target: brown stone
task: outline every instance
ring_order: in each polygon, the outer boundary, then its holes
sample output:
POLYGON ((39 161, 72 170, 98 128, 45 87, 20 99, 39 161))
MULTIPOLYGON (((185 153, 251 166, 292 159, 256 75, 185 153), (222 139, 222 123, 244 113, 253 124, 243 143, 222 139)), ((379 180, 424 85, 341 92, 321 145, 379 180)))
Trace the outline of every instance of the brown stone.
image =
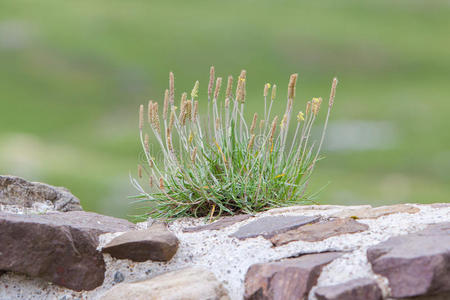
POLYGON ((315 295, 318 300, 380 300, 383 298, 381 289, 375 281, 369 278, 359 278, 354 280, 353 280, 340 284, 322 287, 318 287, 315 291, 315 295))
POLYGON ((129 230, 134 228, 134 224, 124 220, 92 213, 80 211, 63 212, 57 212, 39 215, 35 214, 27 215, 11 214, 0 212, 0 269, 26 274, 30 276, 37 277, 74 290, 91 290, 102 284, 104 279, 105 265, 102 254, 96 250, 98 243, 98 236, 103 233, 129 230))
POLYGON ((350 209, 339 212, 333 215, 333 217, 338 217, 345 218, 350 217, 360 219, 369 219, 378 218, 382 216, 399 213, 406 213, 413 214, 418 212, 421 210, 418 208, 410 205, 402 204, 396 204, 398 205, 383 206, 374 208, 370 208, 350 209))
POLYGON ((274 236, 269 240, 276 246, 283 245, 293 241, 297 241, 301 240, 311 242, 321 241, 330 237, 344 234, 360 232, 368 229, 369 227, 365 224, 358 222, 351 218, 339 218, 332 220, 309 224, 300 227, 274 236))
POLYGON ((388 278, 392 297, 397 298, 440 295, 445 294, 450 292, 450 222, 427 226, 426 229, 416 233, 393 237, 390 238, 386 241, 371 247, 367 251, 367 256, 374 272, 388 278))
POLYGON ((258 219, 239 228, 239 230, 229 236, 231 237, 235 237, 239 239, 254 238, 252 237, 262 236, 266 238, 270 238, 276 234, 280 233, 297 228, 303 225, 314 222, 318 221, 320 217, 314 216, 269 216, 267 217, 263 217, 258 219))
POLYGON ((232 225, 239 222, 246 220, 253 216, 246 214, 241 214, 239 215, 222 217, 222 218, 210 224, 186 228, 183 229, 183 232, 197 232, 207 230, 219 230, 232 225))
POLYGON ((213 273, 203 268, 196 267, 187 268, 162 274, 151 279, 143 281, 131 283, 121 283, 115 286, 104 294, 100 299, 103 300, 122 300, 126 299, 141 300, 230 300, 228 293, 221 283, 218 281, 213 273))
POLYGON ((47 184, 36 182, 30 182, 17 176, 0 176, 0 204, 9 205, 17 205, 25 207, 31 207, 34 202, 45 202, 50 201, 54 206, 56 210, 63 211, 75 211, 82 210, 79 199, 74 196, 68 189, 61 187, 55 187, 47 184))
POLYGON ((175 254, 178 248, 179 243, 177 238, 173 233, 168 230, 166 225, 162 223, 155 223, 149 229, 141 230, 129 231, 115 238, 102 249, 102 252, 108 253, 113 257, 121 259, 129 259, 137 262, 141 262, 149 260, 160 261, 169 261, 175 254))
POLYGON ((288 300, 293 299, 306 299, 311 288, 315 285, 323 267, 343 254, 339 252, 324 252, 326 253, 310 254, 277 262, 263 263, 252 265, 247 272, 245 279, 245 299, 259 300, 268 299, 284 299, 288 300))

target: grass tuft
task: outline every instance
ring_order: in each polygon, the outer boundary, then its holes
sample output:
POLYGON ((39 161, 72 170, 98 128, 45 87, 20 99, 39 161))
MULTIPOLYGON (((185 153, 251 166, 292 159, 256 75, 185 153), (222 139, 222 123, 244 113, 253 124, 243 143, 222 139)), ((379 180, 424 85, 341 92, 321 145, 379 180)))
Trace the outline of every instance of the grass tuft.
POLYGON ((170 72, 169 81, 169 89, 165 91, 162 130, 158 113, 158 104, 151 101, 148 105, 148 126, 144 126, 144 108, 142 104, 139 109, 139 126, 140 138, 145 156, 145 163, 138 166, 138 179, 131 178, 132 183, 138 190, 135 203, 145 203, 148 212, 142 216, 168 220, 183 217, 206 217, 211 219, 218 216, 260 212, 272 208, 300 204, 307 204, 313 202, 313 195, 306 193, 307 187, 315 166, 318 161, 335 95, 337 79, 333 78, 321 139, 317 142, 310 139, 312 128, 322 105, 322 98, 314 98, 306 103, 305 111, 298 112, 291 118, 296 86, 298 74, 291 74, 289 82, 286 108, 283 116, 271 116, 272 104, 276 99, 276 85, 265 84, 264 89, 264 114, 259 120, 256 112, 248 125, 244 117, 246 94, 246 71, 242 70, 236 82, 236 91, 233 95, 233 78, 229 75, 223 101, 219 100, 222 77, 215 78, 215 69, 211 66, 208 93, 206 123, 202 123, 198 110, 198 99, 199 83, 197 80, 188 99, 187 93, 183 93, 179 109, 174 104, 174 75, 170 72), (157 143, 158 151, 150 154, 149 139, 147 131, 152 131, 157 143), (292 140, 287 140, 291 119, 296 125, 292 140), (156 161, 154 154, 163 153, 162 159, 156 161))

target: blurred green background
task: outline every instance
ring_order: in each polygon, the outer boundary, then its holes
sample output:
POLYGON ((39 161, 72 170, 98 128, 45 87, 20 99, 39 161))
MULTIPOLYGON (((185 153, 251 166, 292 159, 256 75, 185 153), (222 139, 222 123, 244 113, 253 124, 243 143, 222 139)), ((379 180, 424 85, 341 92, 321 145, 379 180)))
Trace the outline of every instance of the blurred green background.
POLYGON ((378 205, 403 202, 449 202, 450 193, 450 1, 383 0, 371 1, 266 1, 231 0, 225 1, 43 1, 1 0, 0 5, 0 172, 67 187, 80 198, 85 209, 123 217, 130 211, 128 196, 134 193, 128 178, 130 171, 133 175, 140 155, 137 127, 137 107, 150 99, 161 101, 170 70, 176 74, 176 95, 190 90, 196 78, 201 82, 200 101, 204 103, 210 65, 215 65, 217 74, 224 77, 230 74, 237 76, 242 68, 248 69, 248 112, 261 111, 263 84, 268 81, 279 85, 281 93, 275 111, 282 111, 287 83, 290 73, 299 72, 296 104, 299 109, 314 95, 327 98, 332 77, 337 76, 340 81, 325 152, 327 158, 318 165, 311 189, 318 189, 325 184, 330 183, 320 195, 320 203, 378 205))

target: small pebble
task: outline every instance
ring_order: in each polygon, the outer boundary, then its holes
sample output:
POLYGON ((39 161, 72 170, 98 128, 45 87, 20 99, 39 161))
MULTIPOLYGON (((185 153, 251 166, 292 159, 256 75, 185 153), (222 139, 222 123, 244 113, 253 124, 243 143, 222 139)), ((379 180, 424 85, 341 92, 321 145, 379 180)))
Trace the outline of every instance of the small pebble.
POLYGON ((115 273, 114 278, 114 282, 117 283, 123 282, 125 278, 123 274, 122 273, 118 271, 118 272, 115 273))

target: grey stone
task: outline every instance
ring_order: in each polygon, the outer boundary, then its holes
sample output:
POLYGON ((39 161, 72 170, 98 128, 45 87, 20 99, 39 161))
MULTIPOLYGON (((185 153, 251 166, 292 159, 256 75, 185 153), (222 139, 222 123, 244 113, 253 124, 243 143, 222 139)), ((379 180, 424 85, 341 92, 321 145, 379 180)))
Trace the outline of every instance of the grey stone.
POLYGON ((162 274, 151 279, 132 283, 122 283, 115 286, 104 294, 100 299, 103 300, 122 300, 126 299, 141 300, 230 300, 228 293, 221 283, 218 281, 213 273, 205 269, 198 267, 187 268, 162 274))
POLYGON ((276 235, 271 238, 272 243, 276 246, 283 245, 293 241, 301 240, 310 242, 321 241, 330 237, 344 234, 361 232, 369 229, 368 225, 360 223, 351 218, 339 218, 337 219, 324 221, 305 225, 295 229, 282 233, 276 235))
POLYGON ((77 291, 84 290, 91 290, 102 284, 104 279, 105 265, 102 254, 96 249, 98 245, 98 236, 104 233, 130 230, 134 228, 134 224, 124 220, 92 213, 80 211, 63 212, 56 212, 39 215, 35 214, 27 215, 11 214, 0 212, 0 269, 34 276, 77 291))
POLYGON ((432 225, 419 232, 390 238, 386 241, 371 247, 367 251, 367 256, 374 272, 386 277, 389 281, 392 298, 403 298, 410 297, 440 295, 450 292, 450 222, 432 225))
POLYGON ((311 288, 315 285, 323 267, 335 259, 341 256, 342 252, 324 252, 326 253, 310 254, 277 262, 264 263, 252 265, 247 272, 245 279, 245 299, 259 300, 268 299, 284 299, 288 300, 293 299, 306 299, 311 288))
POLYGON ((55 187, 47 184, 36 182, 30 182, 22 178, 14 176, 6 176, 0 175, 0 204, 9 205, 17 205, 25 207, 32 207, 34 202, 40 202, 44 203, 50 201, 58 211, 75 211, 82 210, 79 199, 74 196, 68 189, 61 187, 55 187))
POLYGON ((224 217, 210 224, 203 225, 194 227, 185 228, 184 227, 183 232, 195 232, 207 230, 219 230, 232 225, 239 222, 246 220, 253 216, 246 214, 240 214, 242 215, 228 216, 224 217))
POLYGON ((318 287, 315 291, 315 295, 318 300, 380 300, 383 298, 381 290, 377 283, 373 279, 367 278, 360 278, 353 280, 340 284, 322 287, 318 287))
POLYGON ((178 248, 179 241, 175 235, 167 229, 166 225, 162 223, 154 223, 152 226, 144 230, 129 231, 115 238, 102 249, 102 252, 108 253, 113 257, 121 259, 129 259, 137 262, 141 262, 149 260, 160 261, 169 261, 175 254, 178 248))
POLYGON ((266 216, 268 217, 263 217, 241 227, 234 233, 229 236, 231 237, 235 237, 239 239, 254 238, 252 237, 262 236, 266 238, 270 238, 276 234, 288 231, 299 227, 306 224, 315 222, 319 220, 319 217, 315 216, 266 216))

